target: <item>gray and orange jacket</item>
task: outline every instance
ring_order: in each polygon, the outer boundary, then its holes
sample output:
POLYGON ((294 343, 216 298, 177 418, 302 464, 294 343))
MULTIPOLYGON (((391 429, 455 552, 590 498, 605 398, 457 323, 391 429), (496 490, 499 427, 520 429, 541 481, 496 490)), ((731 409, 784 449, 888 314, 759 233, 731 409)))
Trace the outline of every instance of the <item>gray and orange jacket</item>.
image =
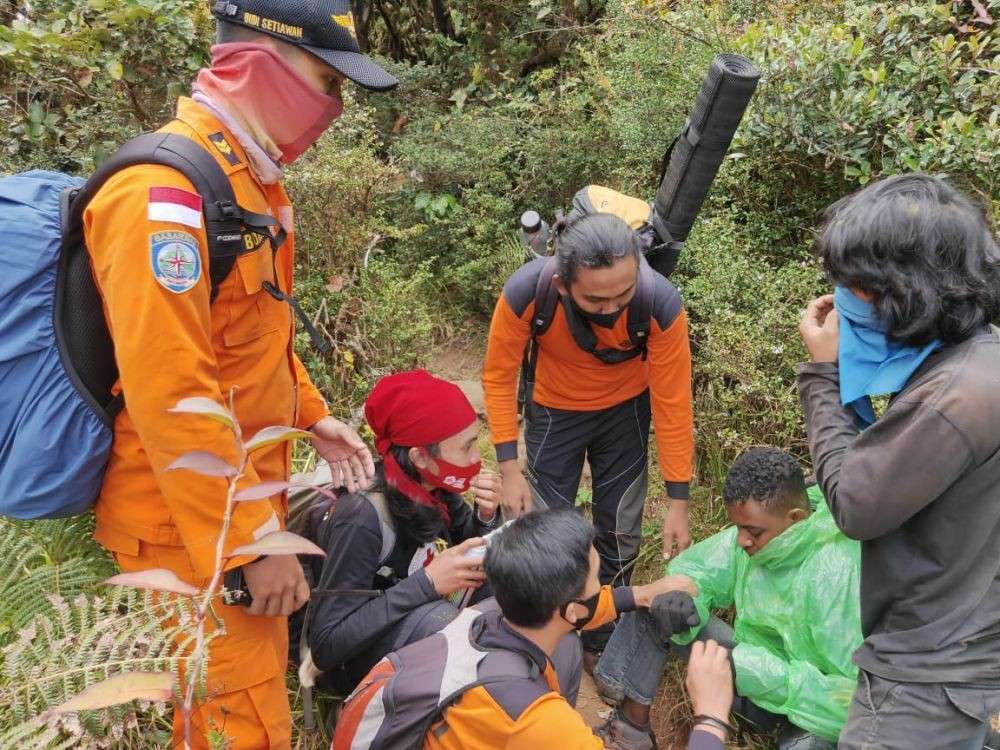
MULTIPOLYGON (((478 686, 468 691, 433 724, 424 741, 423 750, 536 750, 543 748, 566 750, 602 750, 604 744, 563 696, 552 663, 540 648, 507 626, 500 611, 484 614, 482 628, 475 639, 475 645, 482 650, 503 650, 522 654, 537 666, 544 679, 518 678, 478 686)), ((634 596, 630 587, 611 588, 606 586, 602 590, 597 612, 587 629, 596 628, 635 608, 634 596)), ((692 732, 688 750, 722 750, 722 742, 706 732, 692 732)))
MULTIPOLYGON (((615 406, 649 389, 661 471, 670 497, 687 500, 693 462, 693 419, 690 350, 686 317, 678 290, 664 277, 656 273, 646 358, 638 357, 614 365, 605 364, 576 344, 561 305, 557 305, 549 329, 539 337, 533 402, 550 408, 573 411, 596 411, 615 406)), ((495 309, 491 324, 483 377, 486 409, 498 460, 517 458, 517 381, 525 348, 530 340, 538 277, 547 260, 543 258, 525 264, 509 278, 495 309)), ((611 330, 594 326, 598 348, 630 349, 627 309, 611 330)))
MULTIPOLYGON (((483 614, 483 627, 474 640, 477 648, 484 650, 502 650, 522 654, 537 666, 543 679, 517 678, 478 686, 469 690, 432 725, 423 745, 424 750, 536 750, 540 748, 558 748, 562 750, 599 750, 603 744, 561 694, 559 682, 552 663, 539 647, 511 629, 505 622, 500 611, 483 614)), ((597 611, 588 629, 596 628, 615 619, 617 614, 635 609, 634 596, 630 587, 611 588, 606 586, 602 589, 597 611)))

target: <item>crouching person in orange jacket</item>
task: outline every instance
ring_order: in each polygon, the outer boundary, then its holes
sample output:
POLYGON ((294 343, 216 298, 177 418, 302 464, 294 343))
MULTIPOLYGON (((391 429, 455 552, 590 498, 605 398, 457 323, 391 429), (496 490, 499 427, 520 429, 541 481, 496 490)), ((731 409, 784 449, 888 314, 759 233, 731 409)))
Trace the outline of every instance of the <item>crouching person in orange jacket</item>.
MULTIPOLYGON (((236 414, 247 437, 269 425, 289 425, 313 431, 315 446, 352 491, 375 472, 370 454, 355 432, 332 417, 293 351, 294 321, 286 296, 291 290, 295 236, 291 203, 281 184, 282 170, 314 142, 342 110, 340 89, 345 76, 370 89, 391 89, 397 81, 358 53, 347 0, 237 0, 213 4, 220 25, 211 67, 198 73, 192 98, 180 99, 176 117, 160 131, 185 136, 212 155, 227 176, 240 207, 282 226, 270 235, 243 229, 243 248, 225 279, 212 278, 201 196, 182 174, 164 166, 136 165, 114 175, 91 202, 84 215, 85 237, 115 349, 124 406, 114 423, 114 442, 103 488, 96 506, 96 539, 113 553, 125 572, 164 567, 196 586, 204 586, 212 575, 226 496, 226 481, 165 468, 179 456, 193 450, 210 451, 233 463, 237 454, 229 429, 209 419, 167 412, 183 397, 205 397, 226 405, 234 387, 236 414)), ((251 607, 218 607, 226 632, 210 642, 206 698, 193 716, 195 747, 207 747, 209 732, 220 732, 235 750, 290 747, 291 724, 284 680, 287 654, 286 616, 303 604, 310 594, 295 556, 229 559, 227 567, 242 566, 254 603, 251 607)), ((227 552, 283 527, 287 499, 278 495, 237 505, 225 546, 227 552)), ((291 448, 281 444, 255 452, 242 480, 245 485, 289 479, 291 448)), ((180 711, 175 712, 175 742, 184 736, 180 711)))
MULTIPOLYGON (((397 651, 376 664, 345 704, 331 750, 376 750, 415 745, 414 728, 425 727, 424 750, 535 750, 552 747, 561 750, 597 750, 605 746, 570 704, 552 661, 558 647, 569 634, 596 628, 627 611, 649 607, 655 597, 673 590, 693 590, 690 578, 669 576, 647 585, 613 588, 600 585, 593 526, 571 508, 532 512, 509 523, 486 550, 485 571, 500 610, 468 608, 439 633, 397 651)), ((577 674, 582 667, 582 657, 577 650, 577 674)))

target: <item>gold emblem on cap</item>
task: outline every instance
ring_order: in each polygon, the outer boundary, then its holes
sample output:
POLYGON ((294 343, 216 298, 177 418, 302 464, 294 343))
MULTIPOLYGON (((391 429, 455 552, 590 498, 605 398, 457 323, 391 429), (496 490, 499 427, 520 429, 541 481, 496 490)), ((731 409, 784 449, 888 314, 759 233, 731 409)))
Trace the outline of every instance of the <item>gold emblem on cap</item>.
POLYGON ((332 20, 338 25, 350 31, 353 37, 356 35, 355 27, 352 13, 347 13, 340 15, 331 15, 332 20))

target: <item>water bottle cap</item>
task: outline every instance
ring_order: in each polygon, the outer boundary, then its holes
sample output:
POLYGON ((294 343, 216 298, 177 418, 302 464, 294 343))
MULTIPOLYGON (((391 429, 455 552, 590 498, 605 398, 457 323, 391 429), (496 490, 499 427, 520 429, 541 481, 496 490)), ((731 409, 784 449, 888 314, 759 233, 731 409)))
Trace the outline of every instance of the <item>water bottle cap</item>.
POLYGON ((526 232, 531 233, 538 231, 541 225, 541 218, 537 211, 531 210, 527 210, 521 216, 520 221, 522 230, 526 232))

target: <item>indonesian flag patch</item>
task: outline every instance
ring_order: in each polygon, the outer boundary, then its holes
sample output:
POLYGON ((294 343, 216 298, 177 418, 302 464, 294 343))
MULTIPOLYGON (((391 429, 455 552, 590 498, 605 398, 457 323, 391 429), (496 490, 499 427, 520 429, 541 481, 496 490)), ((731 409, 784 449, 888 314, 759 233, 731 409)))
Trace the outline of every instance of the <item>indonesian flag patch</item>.
POLYGON ((202 200, 200 196, 179 188, 169 187, 151 187, 149 192, 148 219, 154 221, 175 223, 197 229, 201 229, 203 220, 202 207, 202 200))

